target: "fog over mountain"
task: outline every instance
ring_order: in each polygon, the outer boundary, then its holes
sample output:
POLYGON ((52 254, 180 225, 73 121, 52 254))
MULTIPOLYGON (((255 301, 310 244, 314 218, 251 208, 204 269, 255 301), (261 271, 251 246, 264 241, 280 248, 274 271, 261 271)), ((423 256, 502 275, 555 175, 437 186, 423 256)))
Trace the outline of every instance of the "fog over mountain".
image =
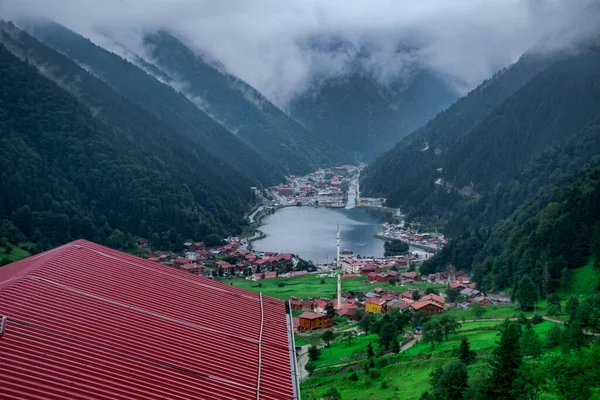
POLYGON ((17 21, 22 18, 47 18, 63 24, 113 51, 122 53, 115 41, 136 52, 143 53, 143 35, 165 28, 217 65, 251 84, 280 106, 285 107, 291 99, 309 89, 324 78, 342 76, 357 66, 383 83, 396 81, 417 68, 426 68, 439 74, 461 93, 466 92, 499 69, 515 61, 526 51, 533 47, 542 50, 568 46, 594 35, 600 19, 598 0, 432 0, 428 1, 400 0, 387 1, 305 0, 298 2, 275 0, 255 0, 251 2, 232 0, 0 0, 0 15, 5 19, 17 21))

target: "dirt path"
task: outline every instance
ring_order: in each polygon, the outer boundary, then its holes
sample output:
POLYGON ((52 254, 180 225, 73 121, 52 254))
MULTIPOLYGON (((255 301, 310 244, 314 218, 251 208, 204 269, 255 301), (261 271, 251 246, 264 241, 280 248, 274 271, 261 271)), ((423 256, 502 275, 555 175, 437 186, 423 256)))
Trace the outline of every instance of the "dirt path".
POLYGON ((309 360, 308 353, 308 351, 309 345, 303 345, 305 346, 301 346, 301 350, 296 354, 298 354, 297 359, 298 368, 299 380, 300 383, 305 380, 309 377, 309 375, 305 368, 305 367, 309 360))

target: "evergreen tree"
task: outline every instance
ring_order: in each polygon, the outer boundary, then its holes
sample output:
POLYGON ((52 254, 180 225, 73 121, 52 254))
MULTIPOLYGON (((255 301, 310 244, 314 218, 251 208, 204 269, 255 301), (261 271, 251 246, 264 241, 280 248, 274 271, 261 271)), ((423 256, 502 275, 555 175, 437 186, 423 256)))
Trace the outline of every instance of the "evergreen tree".
POLYGON ((522 356, 519 343, 521 335, 521 329, 519 325, 513 322, 505 321, 503 327, 500 341, 493 351, 490 363, 491 367, 491 375, 488 381, 486 391, 489 398, 501 400, 512 400, 510 393, 513 388, 513 383, 518 375, 518 370, 522 361, 522 356))
POLYGON ((470 349, 470 345, 469 341, 467 337, 462 337, 461 342, 458 349, 458 354, 459 358, 463 363, 468 364, 476 357, 476 353, 470 349))
POLYGON ((391 345, 395 342, 397 342, 398 330, 395 324, 391 322, 385 322, 380 330, 379 335, 380 346, 386 350, 388 350, 391 345))
POLYGON ((392 348, 392 352, 396 354, 400 352, 401 349, 399 340, 397 339, 393 341, 392 348))
POLYGON ((539 335, 534 331, 530 322, 528 322, 524 331, 520 339, 520 345, 523 356, 527 356, 536 358, 540 356, 542 352, 542 345, 539 338, 539 335))
POLYGON ((535 303, 537 300, 537 290, 534 283, 528 275, 525 275, 519 282, 519 284, 515 293, 515 297, 519 305, 520 309, 524 311, 528 311, 533 310, 535 303))
POLYGON ((437 367, 430 375, 431 379, 432 392, 424 398, 434 400, 459 400, 463 399, 465 393, 468 388, 468 375, 466 366, 464 363, 456 361, 452 361, 444 366, 437 367))
POLYGON ((572 295, 567 302, 566 309, 568 313, 569 319, 569 320, 573 320, 576 319, 579 306, 579 301, 577 297, 573 295, 572 295))
POLYGON ((549 331, 548 332, 546 339, 546 347, 551 348, 558 346, 560 344, 562 335, 562 331, 561 327, 557 324, 553 324, 549 331))
POLYGON ((548 316, 556 316, 561 314, 562 312, 559 296, 554 293, 549 295, 548 295, 546 299, 548 306, 548 310, 547 312, 548 316))
POLYGON ((367 346, 367 354, 368 358, 370 358, 374 356, 374 350, 371 342, 369 342, 367 346))

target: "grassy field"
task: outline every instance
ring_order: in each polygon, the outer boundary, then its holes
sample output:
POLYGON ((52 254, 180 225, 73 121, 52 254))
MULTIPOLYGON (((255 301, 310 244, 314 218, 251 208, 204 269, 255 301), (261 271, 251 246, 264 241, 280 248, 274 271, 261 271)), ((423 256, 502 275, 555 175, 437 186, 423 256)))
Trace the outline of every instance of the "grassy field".
MULTIPOLYGON (((278 278, 255 281, 240 278, 224 281, 238 287, 256 292, 261 292, 265 295, 283 300, 287 300, 291 297, 305 298, 318 297, 322 297, 332 299, 336 296, 337 279, 335 277, 331 278, 320 278, 315 274, 289 278, 278 278), (281 282, 285 285, 282 287, 278 286, 281 282)), ((342 279, 342 288, 344 292, 352 291, 357 292, 366 292, 373 291, 374 288, 379 287, 389 291, 400 292, 416 288, 423 289, 427 287, 443 288, 443 285, 434 285, 423 283, 418 283, 414 285, 402 286, 393 286, 387 283, 369 283, 362 277, 342 279)))
MULTIPOLYGON (((450 335, 448 341, 444 341, 440 343, 436 343, 433 350, 430 344, 426 344, 422 342, 416 344, 404 353, 409 356, 418 356, 416 355, 428 356, 443 353, 449 353, 459 345, 460 341, 463 336, 468 338, 470 343, 471 349, 480 352, 486 352, 492 349, 496 345, 496 341, 499 340, 499 330, 494 328, 499 326, 501 322, 488 321, 484 322, 464 323, 459 333, 455 335, 450 335)), ((534 326, 534 330, 538 333, 542 342, 546 341, 546 336, 551 327, 554 323, 546 321, 534 326)))
MULTIPOLYGON (((343 399, 418 399, 422 393, 430 388, 429 375, 434 368, 452 356, 452 350, 457 348, 463 335, 468 338, 472 349, 485 356, 470 366, 468 369, 487 368, 486 357, 491 351, 499 339, 499 326, 502 321, 478 321, 463 323, 460 331, 456 334, 449 335, 449 340, 435 345, 433 350, 429 344, 418 343, 399 355, 388 355, 383 358, 389 360, 389 365, 378 365, 379 361, 375 363, 376 374, 364 372, 366 344, 371 340, 377 352, 377 335, 363 336, 361 341, 355 340, 350 347, 346 341, 332 342, 330 355, 329 349, 323 349, 321 356, 317 363, 318 369, 313 376, 302 383, 302 396, 306 399, 319 399, 332 387, 337 388, 343 399), (349 362, 352 364, 326 367, 331 363, 340 363, 349 362), (351 374, 356 371, 357 381, 350 380, 351 374), (355 360, 356 356, 363 356, 360 361, 355 360)), ((534 330, 540 335, 540 339, 543 343, 553 323, 546 321, 534 326, 534 330)))
POLYGON ((351 345, 345 340, 339 340, 332 342, 329 348, 323 348, 322 351, 321 356, 316 362, 316 368, 331 365, 352 362, 366 357, 366 349, 369 342, 373 343, 374 350, 377 351, 378 347, 378 334, 370 334, 355 337, 352 341, 351 345))
POLYGON ((583 267, 575 269, 569 270, 569 286, 567 290, 562 289, 557 292, 561 296, 566 298, 572 295, 580 297, 586 297, 594 294, 597 286, 600 281, 600 270, 596 270, 593 266, 595 260, 591 257, 587 264, 583 267))
POLYGON ((12 251, 7 254, 6 252, 7 246, 0 246, 0 259, 8 259, 11 263, 30 256, 30 253, 22 249, 21 248, 10 243, 6 244, 11 247, 12 251))
POLYGON ((358 382, 349 379, 353 369, 349 367, 337 371, 332 375, 324 375, 312 377, 302 383, 302 399, 320 399, 332 385, 337 388, 344 400, 350 400, 355 399, 360 400, 375 399, 379 400, 404 399, 410 400, 419 398, 422 392, 429 389, 429 375, 436 364, 431 361, 392 364, 379 370, 379 376, 368 376, 363 373, 359 374, 358 382))

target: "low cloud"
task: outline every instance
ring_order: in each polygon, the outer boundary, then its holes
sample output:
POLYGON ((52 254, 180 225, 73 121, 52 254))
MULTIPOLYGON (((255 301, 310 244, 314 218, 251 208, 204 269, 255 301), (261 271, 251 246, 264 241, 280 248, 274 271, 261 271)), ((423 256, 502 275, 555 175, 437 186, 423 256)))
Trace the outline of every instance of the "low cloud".
POLYGON ((17 20, 22 17, 42 17, 56 21, 109 48, 111 44, 107 37, 139 54, 144 54, 141 37, 146 33, 166 28, 195 50, 255 87, 277 104, 284 106, 295 96, 314 87, 323 79, 341 76, 359 68, 384 84, 407 76, 416 69, 425 67, 435 71, 462 92, 469 90, 499 69, 510 64, 531 48, 546 51, 573 45, 598 34, 600 11, 597 0, 353 0, 304 0, 295 2, 284 0, 35 0, 0 0, 0 15, 7 19, 17 20))

